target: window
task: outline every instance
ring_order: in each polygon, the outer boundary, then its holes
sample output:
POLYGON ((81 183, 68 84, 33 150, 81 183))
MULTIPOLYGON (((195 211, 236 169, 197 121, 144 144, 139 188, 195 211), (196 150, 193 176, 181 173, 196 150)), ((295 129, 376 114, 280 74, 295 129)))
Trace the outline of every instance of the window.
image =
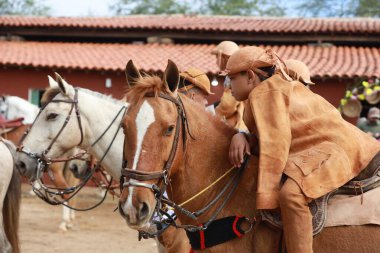
POLYGON ((45 91, 44 89, 29 89, 29 101, 33 104, 39 106, 37 107, 41 107, 40 101, 42 96, 45 91))

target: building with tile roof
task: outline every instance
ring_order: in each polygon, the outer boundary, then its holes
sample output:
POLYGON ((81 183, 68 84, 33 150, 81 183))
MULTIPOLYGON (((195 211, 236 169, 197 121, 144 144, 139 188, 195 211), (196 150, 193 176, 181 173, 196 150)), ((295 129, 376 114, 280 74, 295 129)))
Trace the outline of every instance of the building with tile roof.
MULTIPOLYGON (((131 58, 143 71, 157 73, 162 72, 169 58, 175 61, 180 68, 197 67, 206 71, 211 79, 218 78, 215 59, 210 53, 213 47, 222 40, 232 40, 242 45, 258 45, 272 48, 284 59, 295 58, 303 61, 311 68, 312 79, 318 84, 312 89, 326 98, 334 105, 338 105, 347 85, 360 79, 380 77, 380 19, 366 18, 341 19, 337 18, 270 18, 210 16, 159 15, 154 16, 140 15, 136 16, 105 18, 68 18, 5 16, 0 16, 0 81, 1 93, 17 94, 23 97, 32 98, 35 90, 40 90, 47 86, 46 75, 58 71, 73 84, 121 97, 125 89, 124 70, 125 63, 131 58)), ((216 102, 223 89, 222 85, 212 88, 216 94, 210 98, 210 102, 216 102)))

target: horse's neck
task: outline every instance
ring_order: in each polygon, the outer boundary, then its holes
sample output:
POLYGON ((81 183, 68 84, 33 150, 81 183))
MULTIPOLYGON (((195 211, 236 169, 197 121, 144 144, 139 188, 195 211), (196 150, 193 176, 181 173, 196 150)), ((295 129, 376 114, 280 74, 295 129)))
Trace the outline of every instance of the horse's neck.
MULTIPOLYGON (((87 119, 87 124, 84 131, 85 132, 84 141, 81 148, 89 149, 90 153, 94 155, 98 161, 103 157, 110 145, 115 134, 119 128, 123 113, 120 114, 104 136, 92 147, 91 146, 106 130, 122 107, 121 103, 119 104, 96 97, 92 95, 81 92, 78 96, 79 106, 81 112, 81 116, 87 119)), ((119 178, 121 173, 123 145, 124 135, 122 130, 119 131, 112 145, 102 162, 102 166, 115 178, 119 178)))
POLYGON ((24 119, 24 124, 32 124, 39 111, 38 107, 32 104, 25 100, 15 96, 11 96, 7 97, 8 108, 7 117, 9 119, 13 119, 21 117, 25 118, 24 119))
MULTIPOLYGON (((181 203, 199 192, 214 181, 232 167, 228 160, 228 152, 231 139, 236 131, 232 129, 228 129, 223 122, 219 122, 212 120, 198 109, 188 104, 186 107, 186 111, 190 126, 190 132, 196 140, 192 140, 189 136, 185 156, 185 158, 180 168, 173 179, 172 186, 173 191, 171 194, 172 199, 177 203, 181 203)), ((191 209, 201 206, 214 194, 224 186, 225 180, 216 185, 195 201, 185 207, 192 207, 191 209)), ((186 101, 185 105, 190 102, 186 101)))

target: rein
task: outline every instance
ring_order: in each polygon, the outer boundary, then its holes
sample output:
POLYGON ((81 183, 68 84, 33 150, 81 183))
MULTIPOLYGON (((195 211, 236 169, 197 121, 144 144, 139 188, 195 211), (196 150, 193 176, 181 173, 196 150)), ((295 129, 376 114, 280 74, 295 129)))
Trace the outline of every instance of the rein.
MULTIPOLYGON (((71 103, 72 105, 63 125, 56 136, 51 142, 47 149, 44 150, 41 155, 36 154, 29 151, 25 151, 25 147, 21 144, 17 150, 24 153, 30 157, 37 160, 38 164, 36 174, 36 178, 43 190, 36 188, 32 183, 33 190, 39 198, 52 205, 63 205, 75 211, 86 211, 91 210, 103 203, 112 185, 113 178, 110 179, 106 188, 106 192, 100 201, 96 204, 88 208, 80 209, 72 207, 65 203, 76 196, 79 192, 93 176, 95 172, 101 170, 101 164, 108 153, 116 138, 121 128, 119 125, 109 145, 101 158, 87 174, 83 177, 82 182, 75 186, 64 189, 49 187, 44 184, 40 173, 46 172, 49 164, 57 162, 65 162, 77 159, 83 159, 83 155, 87 154, 87 151, 76 154, 67 158, 60 158, 54 159, 47 157, 47 154, 50 150, 68 123, 73 110, 75 110, 81 136, 80 142, 77 146, 81 145, 83 141, 83 129, 81 121, 81 117, 78 105, 78 91, 76 88, 75 90, 74 100, 59 100, 61 99, 52 100, 41 109, 33 123, 23 136, 20 143, 22 143, 30 131, 40 114, 47 105, 52 102, 57 103, 61 102, 66 103, 71 103), (66 194, 71 194, 69 197, 63 200, 57 199, 56 195, 61 197, 66 194)), ((91 145, 92 148, 100 141, 109 130, 119 116, 120 114, 125 115, 127 107, 123 105, 122 107, 104 131, 91 145)))
MULTIPOLYGON (((210 224, 214 221, 223 209, 237 187, 242 174, 248 163, 249 157, 246 156, 242 165, 238 168, 233 167, 216 180, 210 185, 192 197, 181 204, 177 204, 165 197, 164 194, 169 183, 170 170, 175 159, 180 137, 180 128, 182 128, 183 148, 186 149, 186 143, 187 133, 190 134, 186 115, 184 107, 180 97, 176 99, 164 93, 159 93, 158 97, 168 100, 176 105, 178 114, 177 118, 177 122, 174 139, 171 151, 168 160, 165 164, 163 170, 159 172, 149 172, 127 169, 128 161, 124 159, 123 164, 122 175, 120 181, 121 191, 126 187, 143 187, 152 190, 156 200, 155 212, 161 221, 152 221, 154 214, 152 215, 151 222, 155 224, 160 228, 156 233, 149 233, 144 231, 140 231, 140 237, 147 238, 156 236, 162 233, 168 225, 172 225, 178 228, 182 228, 190 232, 201 231, 207 229, 210 224), (202 208, 197 211, 190 211, 182 206, 196 198, 205 192, 234 170, 234 173, 219 193, 202 208), (224 196, 224 200, 212 214, 208 221, 199 226, 191 225, 180 225, 176 223, 175 218, 167 213, 164 206, 167 206, 175 209, 194 220, 212 208, 224 196), (158 180, 157 184, 150 184, 143 181, 158 180)), ((121 209, 119 201, 119 209, 121 209)), ((148 97, 153 96, 149 94, 148 97)))

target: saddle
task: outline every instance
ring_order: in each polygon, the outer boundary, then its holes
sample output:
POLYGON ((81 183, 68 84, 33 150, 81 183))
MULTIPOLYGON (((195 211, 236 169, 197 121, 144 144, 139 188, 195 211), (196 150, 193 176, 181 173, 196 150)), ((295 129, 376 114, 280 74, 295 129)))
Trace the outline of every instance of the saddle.
MULTIPOLYGON (((367 192, 380 186, 380 152, 378 152, 371 161, 365 169, 356 177, 338 189, 312 201, 309 205, 310 210, 313 217, 312 219, 313 227, 313 234, 314 236, 320 233, 325 225, 327 216, 327 207, 329 199, 334 196, 339 195, 356 195, 363 194, 367 192)), ((281 216, 280 212, 266 211, 261 211, 262 220, 266 222, 271 226, 275 228, 282 229, 282 225, 281 216)))

